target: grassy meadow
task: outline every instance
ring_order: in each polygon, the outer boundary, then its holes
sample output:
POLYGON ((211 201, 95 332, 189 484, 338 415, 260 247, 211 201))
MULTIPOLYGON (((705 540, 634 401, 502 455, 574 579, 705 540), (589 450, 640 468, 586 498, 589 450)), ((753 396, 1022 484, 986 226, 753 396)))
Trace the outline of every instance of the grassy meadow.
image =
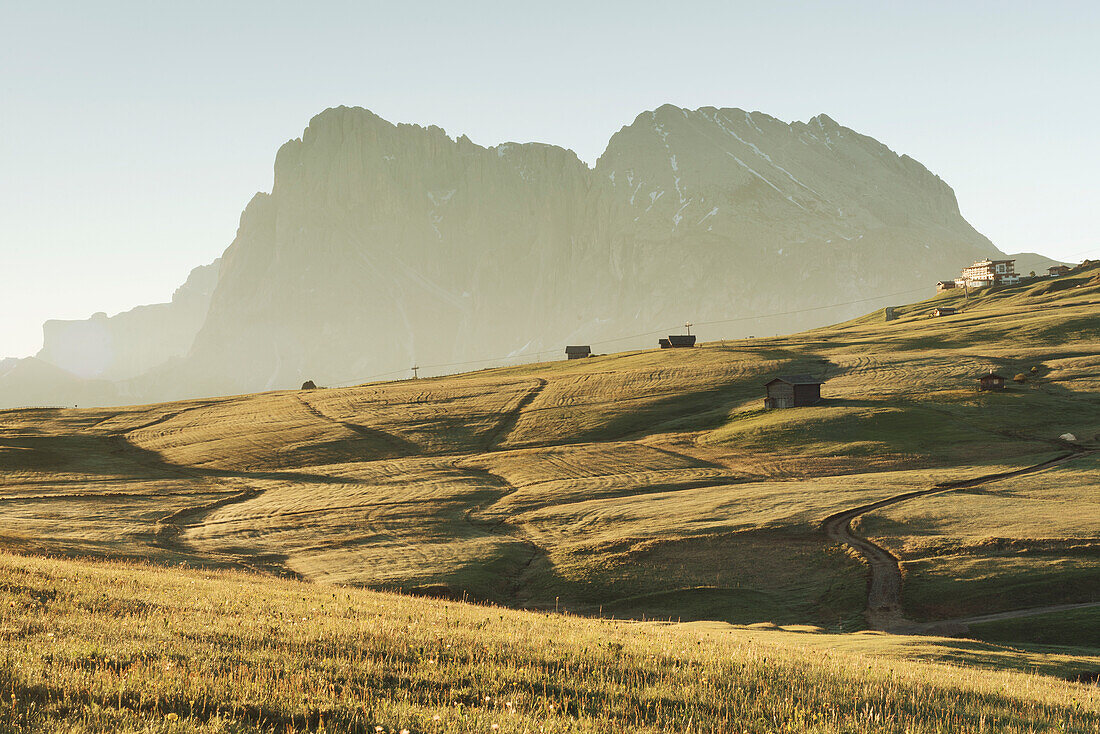
MULTIPOLYGON (((110 409, 32 409, 0 412, 0 548, 19 554, 115 559, 249 571, 323 583, 582 615, 749 624, 810 624, 835 633, 864 629, 867 569, 857 556, 827 540, 820 522, 831 513, 942 483, 1025 466, 1078 448, 1100 447, 1100 267, 1061 278, 963 295, 951 292, 897 310, 901 318, 885 323, 881 311, 847 323, 784 337, 706 343, 693 350, 652 350, 346 388, 280 392, 110 409), (764 412, 762 384, 775 375, 800 372, 823 376, 825 402, 815 408, 764 412), (976 377, 992 368, 1021 379, 1002 393, 977 393, 976 377), (961 308, 956 317, 928 318, 938 304, 961 308)), ((904 613, 922 623, 1100 598, 1100 534, 1096 455, 1082 455, 1049 471, 885 507, 858 519, 855 527, 899 557, 904 575, 904 613)), ((1022 621, 987 629, 991 641, 1046 644, 1051 636, 1022 621)), ((1096 654, 1094 642, 1078 638, 1079 654, 1096 654)))
POLYGON ((230 571, 199 571, 112 562, 0 555, 0 730, 8 732, 597 732, 1075 732, 1100 733, 1100 688, 1066 680, 1094 668, 1097 659, 968 641, 873 634, 833 635, 812 627, 736 626, 718 623, 625 622, 428 599, 230 571))

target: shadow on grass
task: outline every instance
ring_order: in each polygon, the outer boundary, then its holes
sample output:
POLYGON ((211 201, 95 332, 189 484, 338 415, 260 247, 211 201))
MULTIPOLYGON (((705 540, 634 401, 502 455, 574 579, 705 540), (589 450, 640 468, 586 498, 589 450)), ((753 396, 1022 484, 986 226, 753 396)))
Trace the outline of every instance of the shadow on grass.
POLYGON ((773 368, 762 369, 754 375, 741 377, 706 389, 655 398, 647 401, 635 401, 630 411, 612 416, 596 426, 568 437, 569 442, 592 442, 641 438, 648 435, 678 431, 691 432, 717 429, 727 421, 732 410, 757 397, 762 405, 765 397, 764 383, 776 375, 800 373, 827 374, 831 378, 844 372, 830 361, 815 354, 797 353, 790 350, 764 350, 765 354, 773 352, 776 359, 785 363, 773 368))

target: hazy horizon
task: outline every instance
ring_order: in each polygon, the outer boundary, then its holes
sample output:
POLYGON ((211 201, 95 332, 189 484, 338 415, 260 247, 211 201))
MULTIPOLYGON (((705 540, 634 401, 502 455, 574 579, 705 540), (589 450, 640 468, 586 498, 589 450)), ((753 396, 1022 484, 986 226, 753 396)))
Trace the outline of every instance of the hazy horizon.
POLYGON ((1100 254, 1090 213, 1100 205, 1100 189, 1090 175, 1100 162, 1100 147, 1083 121, 1097 118, 1100 104, 1088 94, 1100 13, 1091 4, 1067 2, 1035 10, 1027 3, 983 3, 884 8, 870 2, 830 6, 804 3, 762 8, 747 4, 696 3, 677 7, 563 4, 553 16, 501 3, 430 4, 413 11, 368 4, 328 3, 305 15, 289 4, 192 4, 182 9, 119 3, 95 9, 61 3, 6 8, 0 81, 10 113, 0 120, 0 249, 7 266, 0 302, 0 357, 33 355, 41 345, 41 323, 48 318, 81 318, 167 300, 192 268, 218 257, 233 238, 240 212, 255 191, 269 191, 275 151, 327 106, 363 106, 391 121, 438 126, 487 146, 507 141, 543 142, 571 149, 592 165, 613 133, 643 111, 668 103, 684 107, 741 107, 791 122, 822 113, 919 161, 954 188, 964 217, 1005 252, 1033 251, 1070 261, 1100 254))

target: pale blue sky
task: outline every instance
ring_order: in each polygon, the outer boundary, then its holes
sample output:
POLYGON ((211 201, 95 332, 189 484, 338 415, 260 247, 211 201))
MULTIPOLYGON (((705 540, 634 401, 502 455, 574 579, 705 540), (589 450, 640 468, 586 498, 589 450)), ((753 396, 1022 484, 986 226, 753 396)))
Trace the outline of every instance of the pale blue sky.
POLYGON ((215 259, 232 239, 241 209, 256 190, 269 190, 275 150, 326 106, 362 105, 395 122, 432 123, 486 145, 508 140, 549 142, 571 148, 591 163, 610 136, 640 112, 663 104, 735 106, 802 121, 820 112, 921 161, 955 188, 965 217, 1003 249, 1075 259, 1100 256, 1095 212, 1100 211, 1099 73, 1100 10, 1094 2, 590 2, 255 2, 0 2, 0 356, 23 356, 37 351, 45 318, 79 318, 167 299, 193 266, 215 259))

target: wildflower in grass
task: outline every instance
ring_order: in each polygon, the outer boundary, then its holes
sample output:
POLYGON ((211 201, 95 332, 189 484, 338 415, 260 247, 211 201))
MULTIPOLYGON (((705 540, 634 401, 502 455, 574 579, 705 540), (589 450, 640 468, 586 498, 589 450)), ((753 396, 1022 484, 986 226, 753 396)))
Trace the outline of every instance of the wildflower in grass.
POLYGON ((171 712, 167 714, 165 718, 170 721, 174 721, 178 720, 179 716, 175 712, 171 712))
POLYGON ((436 722, 440 721, 441 720, 441 716, 438 714, 437 714, 433 716, 432 720, 436 722))
POLYGON ((496 723, 494 723, 490 725, 491 730, 495 730, 499 729, 499 725, 496 723))

